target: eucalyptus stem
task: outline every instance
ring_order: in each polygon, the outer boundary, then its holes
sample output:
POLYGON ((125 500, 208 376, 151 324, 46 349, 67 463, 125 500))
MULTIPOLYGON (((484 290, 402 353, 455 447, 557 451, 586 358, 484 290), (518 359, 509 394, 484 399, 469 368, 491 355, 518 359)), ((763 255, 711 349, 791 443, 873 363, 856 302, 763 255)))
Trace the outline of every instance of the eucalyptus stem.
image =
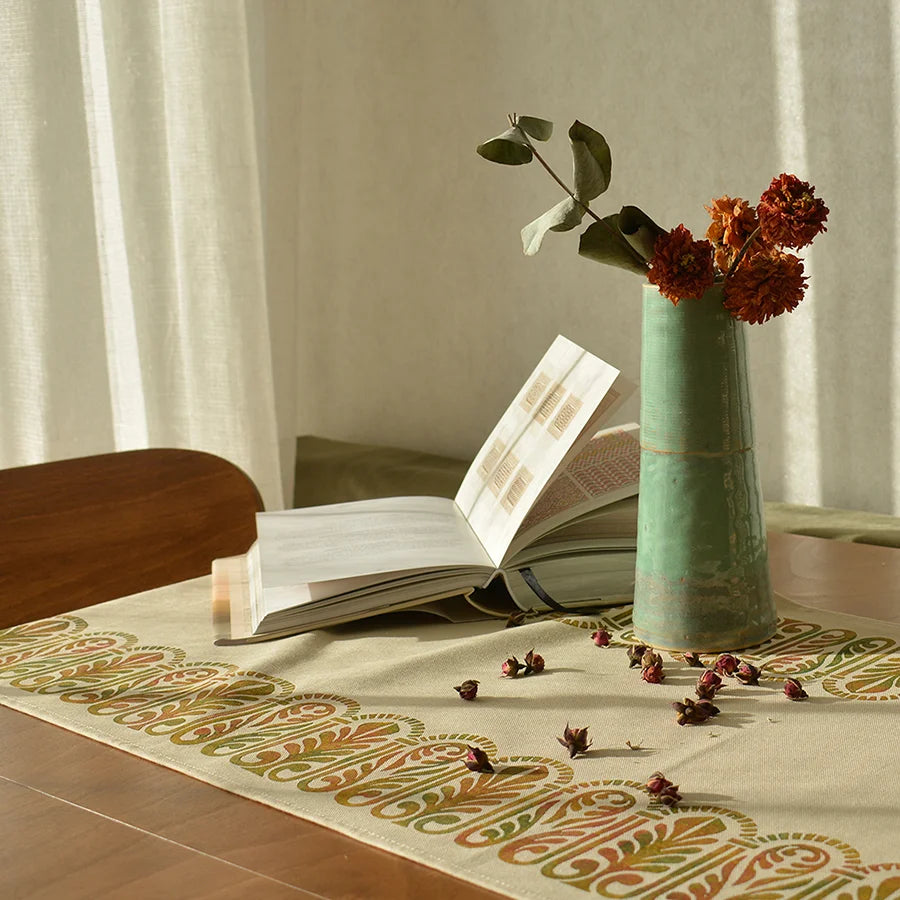
POLYGON ((747 238, 725 275, 726 279, 730 277, 746 254, 752 243, 756 240, 760 233, 762 227, 758 226, 747 238))
POLYGON ((511 126, 515 128, 524 140, 534 156, 558 185, 566 192, 571 199, 581 207, 584 211, 607 229, 612 234, 618 236, 613 228, 593 211, 588 205, 575 196, 574 192, 563 182, 541 155, 523 129, 519 127, 515 114, 508 114, 508 120, 511 126))
POLYGON ((576 197, 573 191, 565 184, 544 159, 534 145, 525 131, 518 126, 517 120, 515 114, 508 114, 508 120, 513 128, 514 127, 524 140, 535 157, 553 179, 569 196, 576 203, 588 214, 599 222, 603 221, 589 207, 589 206, 576 197))

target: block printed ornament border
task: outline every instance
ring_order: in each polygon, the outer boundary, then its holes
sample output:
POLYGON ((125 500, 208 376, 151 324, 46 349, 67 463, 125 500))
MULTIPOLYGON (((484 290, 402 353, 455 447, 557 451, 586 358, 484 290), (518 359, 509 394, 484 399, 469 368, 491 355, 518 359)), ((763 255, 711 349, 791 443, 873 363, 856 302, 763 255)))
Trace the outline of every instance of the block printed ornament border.
MULTIPOLYGON (((84 618, 66 615, 0 631, 0 678, 18 690, 57 698, 122 727, 165 741, 165 753, 202 754, 208 763, 232 766, 289 790, 327 795, 343 808, 469 849, 492 850, 503 865, 528 867, 545 879, 606 898, 666 896, 670 900, 705 900, 719 896, 774 899, 794 897, 864 900, 900 899, 900 861, 865 865, 854 847, 829 836, 788 831, 760 835, 752 818, 722 806, 682 804, 672 810, 654 805, 636 782, 618 779, 579 781, 568 763, 545 757, 497 756, 497 747, 488 737, 461 733, 429 734, 425 723, 411 716, 362 709, 354 699, 323 693, 298 694, 289 681, 218 662, 191 662, 179 648, 142 645, 134 634, 89 630, 84 618), (470 743, 483 747, 496 766, 493 774, 471 773, 461 764, 470 743)), ((763 666, 764 677, 781 679, 790 674, 819 682, 826 691, 849 700, 900 700, 900 648, 894 640, 782 618, 777 635, 752 654, 741 655, 763 666)), ((630 608, 620 608, 591 621, 565 618, 562 623, 579 628, 607 627, 621 644, 630 642, 630 608)))

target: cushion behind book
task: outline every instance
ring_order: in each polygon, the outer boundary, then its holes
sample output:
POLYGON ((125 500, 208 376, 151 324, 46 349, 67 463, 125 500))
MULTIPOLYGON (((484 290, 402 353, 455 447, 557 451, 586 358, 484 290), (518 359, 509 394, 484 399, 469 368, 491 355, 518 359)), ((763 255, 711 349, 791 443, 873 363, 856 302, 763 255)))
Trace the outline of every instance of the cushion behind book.
POLYGON ((302 436, 297 439, 295 471, 294 508, 394 496, 454 496, 470 463, 455 458, 405 449, 340 441, 311 436, 302 436))

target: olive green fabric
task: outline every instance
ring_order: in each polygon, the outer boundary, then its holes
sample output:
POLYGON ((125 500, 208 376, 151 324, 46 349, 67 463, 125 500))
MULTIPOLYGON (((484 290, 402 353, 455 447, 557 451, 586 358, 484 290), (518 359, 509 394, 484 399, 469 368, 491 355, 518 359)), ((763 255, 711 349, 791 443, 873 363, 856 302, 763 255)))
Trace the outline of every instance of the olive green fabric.
POLYGON ((432 454, 389 447, 338 441, 312 436, 300 436, 297 441, 295 472, 294 507, 301 507, 390 496, 454 496, 470 463, 465 461, 432 454))
POLYGON ((784 532, 892 547, 900 547, 900 517, 870 513, 862 511, 767 502, 765 508, 767 528, 772 531, 784 532))
MULTIPOLYGON (((468 461, 438 455, 389 447, 332 440, 313 436, 300 436, 297 442, 294 506, 299 507, 380 497, 405 495, 454 496, 468 467, 468 461)), ((767 530, 896 547, 900 547, 900 518, 859 511, 765 502, 765 517, 767 530)))

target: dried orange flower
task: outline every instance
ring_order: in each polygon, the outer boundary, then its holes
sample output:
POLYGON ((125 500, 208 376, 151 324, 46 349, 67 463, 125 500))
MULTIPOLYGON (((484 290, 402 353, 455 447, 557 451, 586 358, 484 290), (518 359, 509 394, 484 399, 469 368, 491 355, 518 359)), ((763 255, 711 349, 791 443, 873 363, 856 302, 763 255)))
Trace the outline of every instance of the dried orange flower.
POLYGON ((715 262, 721 272, 726 272, 748 237, 756 228, 758 224, 756 212, 745 200, 724 196, 712 201, 713 206, 704 208, 710 213, 712 220, 706 234, 707 239, 712 242, 715 250, 715 262))
POLYGON ((800 248, 809 244, 817 234, 826 230, 824 223, 829 212, 822 199, 814 196, 814 187, 792 175, 784 173, 772 180, 769 188, 763 193, 758 208, 758 213, 763 239, 774 244, 796 248, 800 248))
POLYGON ((724 305, 734 318, 756 324, 796 308, 803 298, 806 285, 802 261, 796 256, 776 251, 766 251, 745 258, 733 274, 726 279, 724 289, 724 305))
POLYGON ((708 241, 695 241, 690 231, 682 223, 673 230, 660 236, 656 241, 648 277, 650 283, 657 285, 661 294, 671 300, 676 307, 679 301, 686 298, 699 298, 713 283, 714 276, 712 246, 708 241))

